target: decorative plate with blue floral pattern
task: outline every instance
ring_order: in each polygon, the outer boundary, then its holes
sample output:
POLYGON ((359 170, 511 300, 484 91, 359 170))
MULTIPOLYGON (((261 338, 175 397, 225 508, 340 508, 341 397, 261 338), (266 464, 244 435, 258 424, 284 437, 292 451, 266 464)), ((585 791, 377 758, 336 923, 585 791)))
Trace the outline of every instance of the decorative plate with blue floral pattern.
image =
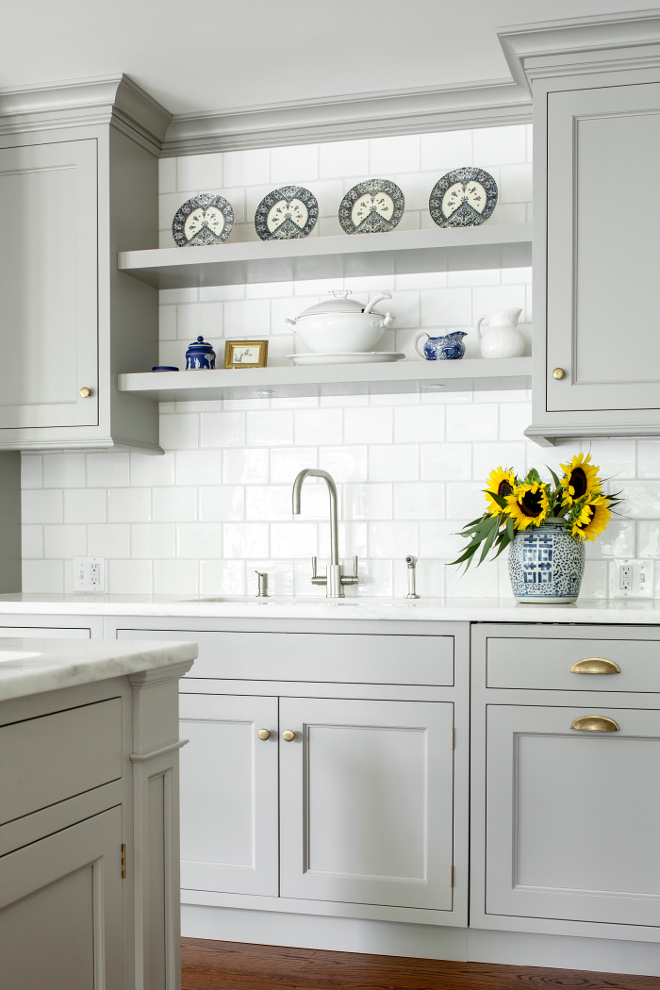
POLYGON ((234 211, 228 201, 221 196, 209 193, 200 193, 182 205, 174 216, 172 227, 173 238, 178 246, 202 246, 222 243, 230 233, 234 222, 234 211))
POLYGON ((377 179, 370 179, 357 184, 346 194, 341 203, 338 215, 339 221, 345 233, 350 234, 392 231, 398 224, 404 214, 405 200, 402 191, 397 185, 389 180, 377 179))
POLYGON ((316 198, 307 188, 291 185, 272 190, 260 203, 254 218, 256 232, 262 240, 299 238, 308 236, 318 220, 319 208, 316 198))
POLYGON ((432 191, 429 202, 430 214, 435 223, 442 227, 463 227, 481 224, 491 216, 498 199, 498 189, 493 176, 480 168, 464 167, 449 171, 437 182, 432 191))

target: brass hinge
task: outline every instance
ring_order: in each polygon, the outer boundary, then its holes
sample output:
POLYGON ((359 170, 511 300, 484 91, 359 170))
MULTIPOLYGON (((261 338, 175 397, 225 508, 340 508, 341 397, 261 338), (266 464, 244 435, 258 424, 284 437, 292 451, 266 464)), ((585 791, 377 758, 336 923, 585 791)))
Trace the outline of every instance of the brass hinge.
POLYGON ((451 739, 451 745, 452 751, 455 747, 455 730, 456 729, 452 728, 451 739))
POLYGON ((122 844, 121 849, 121 875, 122 879, 126 879, 126 844, 122 844))
POLYGON ((453 889, 454 883, 454 867, 452 864, 450 872, 450 887, 452 887, 453 889))

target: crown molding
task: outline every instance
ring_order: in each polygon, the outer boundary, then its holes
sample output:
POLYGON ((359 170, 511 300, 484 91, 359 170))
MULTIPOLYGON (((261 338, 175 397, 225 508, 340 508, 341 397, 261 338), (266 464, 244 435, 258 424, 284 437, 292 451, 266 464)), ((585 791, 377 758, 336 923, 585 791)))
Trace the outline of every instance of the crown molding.
POLYGON ((158 155, 172 115, 130 78, 122 74, 115 76, 98 77, 25 87, 0 91, 0 134, 7 135, 60 128, 110 123, 158 155))
POLYGON ((497 31, 498 37, 515 83, 529 93, 535 78, 569 73, 577 74, 608 69, 653 68, 660 65, 660 10, 651 11, 647 10, 546 22, 507 27, 497 31))
POLYGON ((162 156, 168 157, 276 146, 380 137, 440 130, 531 122, 532 106, 528 89, 504 80, 493 80, 475 87, 432 89, 360 94, 333 100, 313 100, 262 107, 251 107, 225 114, 174 115, 162 147, 162 156))

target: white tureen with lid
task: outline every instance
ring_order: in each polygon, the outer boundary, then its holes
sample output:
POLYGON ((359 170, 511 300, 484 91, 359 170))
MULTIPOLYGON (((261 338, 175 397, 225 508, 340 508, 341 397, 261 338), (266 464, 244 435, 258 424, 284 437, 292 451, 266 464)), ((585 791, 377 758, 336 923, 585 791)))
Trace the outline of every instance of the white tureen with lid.
POLYGON ((310 350, 317 353, 346 353, 370 351, 381 338, 385 328, 391 327, 395 319, 389 312, 384 315, 373 311, 373 307, 381 300, 391 298, 391 293, 384 291, 373 296, 365 306, 356 300, 347 298, 351 293, 347 290, 332 292, 332 297, 305 309, 296 319, 287 319, 287 323, 294 328, 297 335, 310 350))

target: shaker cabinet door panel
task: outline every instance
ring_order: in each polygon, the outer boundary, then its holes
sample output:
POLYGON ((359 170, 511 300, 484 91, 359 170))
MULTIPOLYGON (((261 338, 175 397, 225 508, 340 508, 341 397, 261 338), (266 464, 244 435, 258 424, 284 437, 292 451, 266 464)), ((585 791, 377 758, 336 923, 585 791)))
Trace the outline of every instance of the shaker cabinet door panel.
POLYGON ((123 915, 123 883, 121 875, 122 810, 116 807, 56 833, 0 858, 0 969, 2 986, 9 988, 47 988, 51 990, 89 990, 93 987, 120 990, 124 986, 123 915))
POLYGON ((3 234, 0 244, 0 343, 3 351, 0 367, 0 429, 65 426, 94 426, 98 421, 98 353, 97 141, 93 139, 0 149, 0 212, 3 234), (91 390, 88 399, 79 394, 83 386, 91 390))
POLYGON ((182 694, 180 698, 181 737, 189 740, 180 755, 181 861, 181 887, 187 889, 278 896, 278 767, 277 698, 182 694), (270 731, 269 739, 261 740, 257 734, 263 729, 270 731))
POLYGON ((280 698, 281 858, 281 896, 286 897, 426 908, 449 912, 452 908, 453 705, 449 703, 320 700, 280 698), (284 740, 287 729, 295 734, 290 742, 284 740))
POLYGON ((657 854, 657 824, 660 819, 660 790, 657 785, 660 762, 660 713, 650 710, 499 705, 487 706, 486 861, 486 914, 651 926, 660 926, 660 859, 657 854), (576 718, 585 715, 604 716, 618 724, 618 731, 581 731, 570 728, 576 718))
POLYGON ((657 409, 660 405, 660 336, 656 331, 660 304, 660 239, 660 200, 647 186, 648 176, 655 176, 660 168, 660 84, 641 84, 549 93, 548 100, 548 135, 547 247, 548 257, 546 408, 550 411, 657 409), (566 373, 559 381, 552 374, 559 367, 566 373))

